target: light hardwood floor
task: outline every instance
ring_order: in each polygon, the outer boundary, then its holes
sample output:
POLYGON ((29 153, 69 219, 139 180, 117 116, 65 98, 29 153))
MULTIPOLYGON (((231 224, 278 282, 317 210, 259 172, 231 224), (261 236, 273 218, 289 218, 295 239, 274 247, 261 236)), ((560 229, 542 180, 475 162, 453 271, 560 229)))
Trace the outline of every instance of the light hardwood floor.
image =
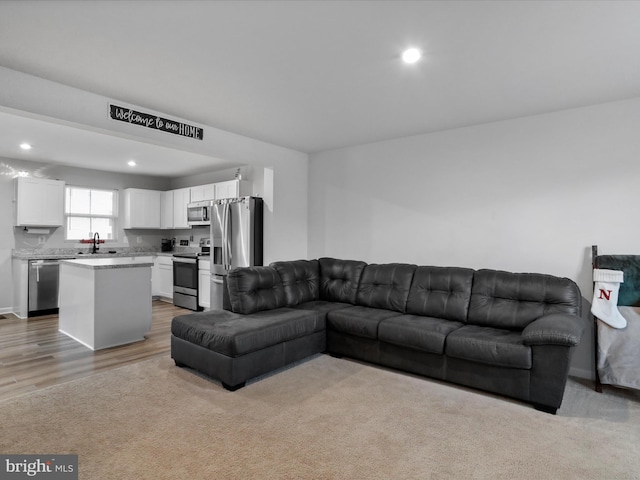
POLYGON ((58 331, 58 315, 52 315, 20 319, 11 314, 0 315, 0 401, 25 393, 35 391, 57 384, 170 353, 170 325, 173 317, 191 312, 166 302, 155 300, 152 309, 152 327, 145 340, 131 344, 97 351, 93 351, 58 331))

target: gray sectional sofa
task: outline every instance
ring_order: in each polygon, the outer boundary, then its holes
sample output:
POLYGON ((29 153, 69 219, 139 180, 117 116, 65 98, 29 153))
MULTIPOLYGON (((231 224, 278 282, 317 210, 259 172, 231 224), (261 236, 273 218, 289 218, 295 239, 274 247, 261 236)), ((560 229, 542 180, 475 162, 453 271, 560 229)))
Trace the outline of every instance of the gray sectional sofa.
POLYGON ((348 357, 496 393, 531 403, 537 409, 554 414, 561 404, 574 348, 579 344, 585 324, 580 316, 581 294, 577 285, 569 279, 540 274, 401 264, 367 264, 360 261, 320 258, 321 259, 276 262, 267 267, 238 268, 229 273, 227 282, 232 311, 211 311, 179 316, 172 321, 171 354, 177 366, 187 366, 219 380, 231 391, 240 388, 250 379, 322 351, 338 357, 348 357))

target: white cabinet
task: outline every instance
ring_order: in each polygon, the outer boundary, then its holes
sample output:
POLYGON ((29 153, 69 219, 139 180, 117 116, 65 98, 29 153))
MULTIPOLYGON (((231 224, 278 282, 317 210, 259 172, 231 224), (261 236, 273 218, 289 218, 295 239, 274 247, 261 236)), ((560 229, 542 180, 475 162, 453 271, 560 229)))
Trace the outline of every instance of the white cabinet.
POLYGON ((124 223, 123 228, 127 229, 140 228, 160 228, 160 203, 161 193, 160 191, 130 188, 123 190, 124 200, 124 223))
POLYGON ((152 297, 156 297, 160 296, 159 289, 160 280, 159 277, 159 266, 158 262, 157 257, 153 257, 152 278, 151 276, 152 290, 152 297))
POLYGON ((17 177, 15 181, 15 226, 62 226, 64 222, 64 189, 65 185, 64 181, 26 177, 17 177))
POLYGON ((156 291, 158 287, 158 282, 155 265, 156 257, 154 256, 135 256, 130 257, 123 257, 128 259, 133 262, 134 261, 153 263, 153 267, 151 269, 151 292, 152 296, 156 296, 159 294, 156 291))
POLYGON ((176 229, 181 228, 190 228, 188 224, 187 211, 188 205, 190 202, 190 188, 183 188, 181 189, 173 190, 173 204, 174 208, 173 215, 174 222, 172 227, 176 229))
POLYGON ((251 195, 251 186, 248 181, 240 180, 230 180, 232 181, 219 182, 215 184, 215 199, 234 198, 251 195))
POLYGON ((199 306, 204 308, 206 310, 210 310, 210 260, 198 260, 198 288, 199 306))
POLYGON ((26 260, 14 258, 12 262, 13 286, 13 313, 19 318, 28 318, 28 261, 26 260))
POLYGON ((192 188, 182 188, 163 192, 160 192, 160 209, 161 213, 160 228, 165 229, 184 229, 189 228, 187 212, 188 204, 193 201, 192 196, 192 188))
POLYGON ((195 202, 215 199, 215 188, 216 184, 208 184, 206 185, 202 185, 191 187, 190 190, 191 202, 195 202))
POLYGON ((161 218, 160 221, 160 228, 165 229, 172 229, 174 224, 174 191, 165 191, 161 192, 160 201, 161 218))
POLYGON ((194 186, 190 187, 190 202, 194 202, 228 198, 235 198, 243 196, 251 195, 251 185, 249 181, 233 180, 220 182, 210 184, 194 186))
POLYGON ((173 261, 171 256, 157 256, 154 264, 156 285, 154 288, 156 292, 156 295, 169 299, 173 299, 173 261))

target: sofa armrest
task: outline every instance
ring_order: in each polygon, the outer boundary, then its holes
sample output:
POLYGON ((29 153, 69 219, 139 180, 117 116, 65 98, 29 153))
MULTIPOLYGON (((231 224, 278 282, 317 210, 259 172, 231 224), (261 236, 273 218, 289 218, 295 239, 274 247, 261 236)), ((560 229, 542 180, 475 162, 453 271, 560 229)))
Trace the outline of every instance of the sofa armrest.
POLYGON ((528 325, 522 332, 522 339, 524 344, 529 346, 540 345, 550 345, 575 346, 579 344, 584 330, 584 322, 580 317, 568 314, 553 313, 539 318, 528 325))

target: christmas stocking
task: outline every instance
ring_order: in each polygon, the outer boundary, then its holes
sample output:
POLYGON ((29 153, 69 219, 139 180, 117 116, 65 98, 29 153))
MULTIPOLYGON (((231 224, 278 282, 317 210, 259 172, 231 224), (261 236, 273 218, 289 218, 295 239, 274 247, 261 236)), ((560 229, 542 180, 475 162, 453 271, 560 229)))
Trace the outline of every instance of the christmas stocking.
POLYGON ((623 283, 623 272, 615 270, 593 269, 593 279, 595 283, 594 290, 594 295, 592 304, 591 313, 599 319, 615 328, 625 328, 627 323, 620 313, 617 307, 619 289, 620 283, 623 283))

